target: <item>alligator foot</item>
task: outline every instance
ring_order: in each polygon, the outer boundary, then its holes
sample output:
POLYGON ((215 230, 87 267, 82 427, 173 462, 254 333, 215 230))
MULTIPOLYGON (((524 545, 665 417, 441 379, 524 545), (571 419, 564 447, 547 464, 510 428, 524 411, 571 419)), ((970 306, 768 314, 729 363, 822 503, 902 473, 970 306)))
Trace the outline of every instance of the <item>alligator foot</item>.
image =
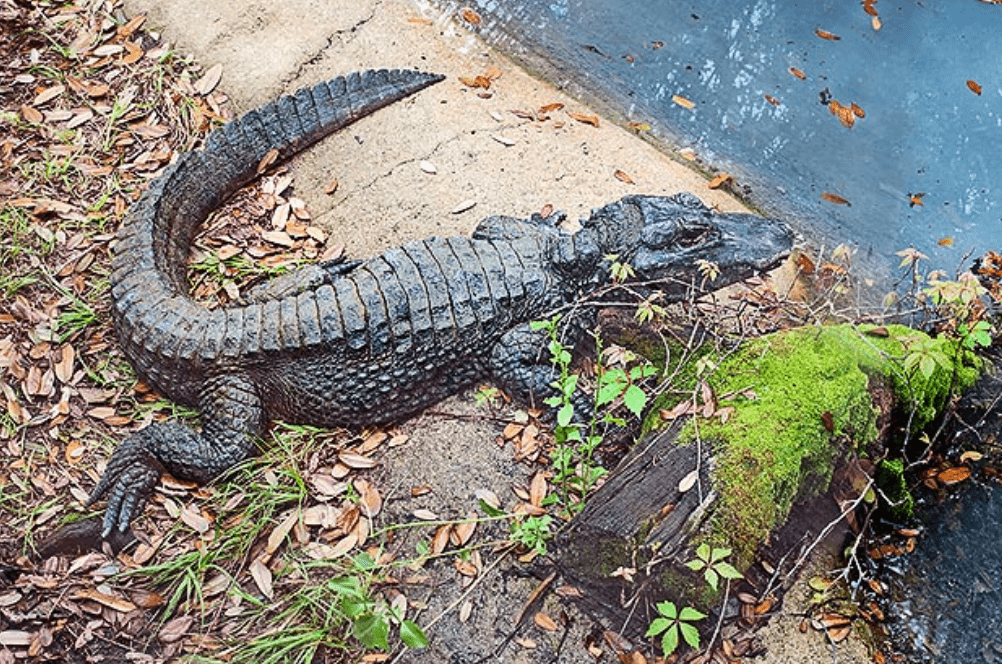
POLYGON ((127 438, 116 448, 103 475, 86 502, 88 507, 107 494, 108 502, 107 510, 103 519, 102 537, 107 539, 115 528, 120 532, 126 532, 130 523, 150 497, 156 484, 164 469, 159 460, 147 449, 146 440, 147 428, 127 438))

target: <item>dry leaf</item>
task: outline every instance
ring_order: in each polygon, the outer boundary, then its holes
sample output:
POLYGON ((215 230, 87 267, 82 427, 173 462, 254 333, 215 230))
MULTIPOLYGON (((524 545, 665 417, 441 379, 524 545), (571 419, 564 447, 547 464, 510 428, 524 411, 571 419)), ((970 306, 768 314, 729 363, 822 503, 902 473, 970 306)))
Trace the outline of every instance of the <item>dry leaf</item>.
POLYGON ((460 14, 463 20, 475 26, 479 26, 481 24, 482 20, 478 13, 470 8, 465 7, 461 10, 460 14))
POLYGON ((298 510, 292 510, 286 517, 277 527, 273 529, 268 538, 265 551, 269 557, 275 553, 285 540, 287 536, 292 530, 299 520, 300 514, 298 510))
POLYGON ((672 95, 672 101, 676 104, 687 109, 694 109, 695 105, 694 103, 688 99, 679 95, 672 95))
POLYGON ((614 173, 614 177, 619 180, 625 183, 630 184, 635 184, 635 182, 628 174, 621 170, 617 169, 614 173))
POLYGON ((954 243, 954 238, 949 236, 941 238, 937 241, 938 246, 951 247, 954 243))
POLYGON ((555 621, 550 616, 544 612, 537 612, 533 618, 534 622, 541 628, 548 631, 557 631, 559 627, 555 621))
POLYGON ((909 193, 909 207, 921 206, 925 205, 923 199, 926 194, 923 192, 913 194, 909 193))
POLYGON ((861 119, 866 117, 865 111, 855 102, 851 102, 850 107, 853 114, 857 117, 861 119))
POLYGON ((408 19, 408 22, 423 25, 433 25, 432 19, 421 17, 412 17, 408 19))
POLYGON ((681 493, 686 493, 695 485, 699 475, 698 469, 695 469, 687 474, 687 475, 680 480, 678 487, 678 491, 681 493))
POLYGON ((768 94, 763 94, 764 99, 769 103, 774 106, 778 106, 782 103, 777 98, 772 96, 768 94))
POLYGON ((95 588, 83 588, 76 592, 73 597, 76 599, 88 599, 97 602, 102 605, 122 613, 127 613, 135 610, 136 606, 131 601, 99 591, 95 588))
POLYGON ((42 113, 33 107, 26 105, 22 105, 20 108, 20 112, 23 119, 30 124, 40 124, 44 121, 44 117, 42 113))
POLYGON ((360 506, 364 507, 363 511, 366 516, 370 518, 374 517, 380 512, 382 504, 382 499, 380 494, 376 488, 370 483, 363 479, 357 479, 352 482, 355 489, 359 494, 360 498, 360 506))
POLYGON ((34 99, 32 103, 35 106, 40 106, 57 97, 65 91, 65 87, 61 84, 57 84, 42 90, 34 99))
POLYGON ((343 451, 338 454, 339 461, 349 468, 358 469, 370 469, 377 465, 376 461, 369 457, 352 452, 343 451))
POLYGON ((846 199, 839 195, 828 192, 823 192, 820 196, 822 199, 833 204, 844 205, 851 207, 851 203, 846 199))
POLYGON ((339 185, 338 179, 334 178, 324 189, 325 194, 331 195, 335 193, 339 185))
POLYGON ((872 16, 877 16, 878 14, 876 9, 874 5, 876 4, 876 0, 863 0, 862 4, 864 12, 872 16))
POLYGON ((815 32, 816 36, 826 40, 836 41, 841 39, 841 37, 835 34, 825 30, 816 27, 815 32))
POLYGON ((712 179, 708 184, 708 188, 713 189, 717 189, 730 180, 732 176, 725 172, 721 172, 712 179))
POLYGON ((162 642, 167 643, 172 643, 178 641, 184 637, 187 633, 194 621, 193 616, 180 616, 166 622, 157 634, 157 638, 162 642))
POLYGON ((546 477, 542 471, 538 471, 533 477, 530 483, 529 494, 529 501, 533 506, 540 507, 543 500, 546 496, 548 489, 546 477))
POLYGON ((801 80, 806 80, 807 76, 803 71, 796 67, 791 66, 788 70, 792 75, 801 80))
POLYGON ((208 69, 203 76, 196 81, 193 87, 201 96, 206 96, 213 91, 220 81, 223 69, 222 63, 218 63, 208 69))
POLYGON ((573 112, 568 112, 568 115, 573 119, 582 123, 591 125, 597 128, 600 122, 599 117, 595 115, 591 115, 573 112))
POLYGON ((453 529, 453 536, 451 538, 456 546, 461 547, 465 546, 471 539, 475 531, 477 524, 477 516, 475 512, 469 512, 467 516, 468 521, 456 524, 453 529))
POLYGON ((882 29, 882 23, 879 17, 875 16, 871 20, 871 25, 874 31, 878 31, 882 29))
POLYGON ((437 528, 432 540, 431 549, 431 553, 435 555, 441 554, 449 544, 451 528, 453 527, 449 525, 442 525, 437 528))
POLYGON ((426 160, 422 160, 419 165, 420 169, 424 172, 430 174, 437 174, 437 168, 431 162, 426 160))
POLYGON ((560 110, 564 107, 564 104, 559 102, 555 102, 543 106, 539 108, 539 113, 543 114, 550 113, 555 111, 560 110))
POLYGON ((627 126, 632 129, 638 131, 651 131, 652 129, 651 124, 644 122, 629 122, 627 126))
POLYGON ((977 95, 981 96, 982 92, 982 86, 973 80, 967 80, 966 83, 968 88, 977 95))
POLYGON ((280 152, 276 149, 272 149, 262 158, 257 167, 256 172, 259 175, 265 172, 277 159, 280 152))
POLYGON ((271 571, 261 560, 260 558, 256 558, 250 565, 248 570, 254 580, 256 585, 263 595, 269 599, 273 599, 274 593, 272 582, 273 579, 271 571))
POLYGON ((967 479, 971 476, 971 471, 969 467, 963 466, 958 467, 949 468, 938 473, 936 477, 939 481, 946 485, 950 485, 958 483, 967 479))
POLYGON ((488 79, 492 80, 496 80, 502 77, 502 70, 496 66, 491 65, 486 71, 485 75, 488 79))

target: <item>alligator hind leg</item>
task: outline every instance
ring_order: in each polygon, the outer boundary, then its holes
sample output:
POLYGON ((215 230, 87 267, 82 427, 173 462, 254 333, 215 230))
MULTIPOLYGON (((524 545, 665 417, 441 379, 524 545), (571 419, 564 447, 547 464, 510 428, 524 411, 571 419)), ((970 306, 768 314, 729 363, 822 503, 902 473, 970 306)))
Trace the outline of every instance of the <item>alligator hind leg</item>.
POLYGON ((253 383, 237 375, 227 375, 210 379, 203 390, 199 405, 204 417, 201 434, 177 422, 154 423, 130 436, 116 448, 99 482, 88 498, 88 506, 107 494, 108 504, 104 519, 102 535, 106 537, 114 529, 124 532, 151 495, 162 472, 166 471, 183 480, 206 483, 252 455, 256 440, 264 429, 264 412, 253 383))
MULTIPOLYGON (((553 384, 560 378, 560 372, 552 363, 549 356, 549 336, 545 330, 533 330, 528 322, 517 326, 505 333, 492 349, 490 363, 492 375, 499 385, 517 399, 534 407, 543 408, 551 417, 556 415, 556 409, 544 403, 546 399, 560 394, 553 384)), ((593 411, 592 397, 577 388, 571 397, 576 419, 580 422, 588 421, 593 411)), ((573 346, 573 340, 580 335, 568 328, 564 345, 569 348, 573 346)))

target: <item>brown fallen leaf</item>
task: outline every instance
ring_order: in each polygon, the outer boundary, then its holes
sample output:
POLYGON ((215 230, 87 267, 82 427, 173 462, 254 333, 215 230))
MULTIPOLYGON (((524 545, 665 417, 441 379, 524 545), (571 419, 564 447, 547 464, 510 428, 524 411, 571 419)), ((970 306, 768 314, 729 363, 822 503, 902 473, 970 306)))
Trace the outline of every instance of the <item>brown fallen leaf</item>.
POLYGON ((33 107, 28 105, 21 105, 20 112, 23 119, 30 124, 40 124, 44 121, 44 117, 42 113, 33 107))
POLYGON ((635 182, 628 174, 621 170, 617 169, 614 173, 614 176, 616 179, 628 184, 635 184, 635 182))
POLYGON ((941 238, 936 242, 940 246, 949 247, 953 245, 955 241, 953 237, 948 236, 941 238))
POLYGON ((855 102, 851 102, 850 107, 853 114, 858 118, 862 119, 866 117, 866 112, 855 102))
POLYGON ((133 611, 137 608, 135 604, 126 599, 111 595, 100 591, 95 588, 82 588, 73 595, 74 599, 89 599, 121 613, 127 613, 133 611))
POLYGON ((802 273, 809 275, 815 273, 815 264, 813 260, 804 253, 799 253, 797 256, 796 262, 799 269, 802 273))
POLYGON ((460 14, 463 20, 475 26, 479 26, 482 22, 481 16, 474 10, 468 7, 464 7, 461 11, 460 14))
POLYGON ((272 149, 262 158, 257 167, 256 172, 259 175, 265 172, 277 159, 280 152, 276 149, 272 149))
POLYGON ((568 115, 575 120, 582 123, 591 125, 597 128, 600 122, 599 117, 595 115, 584 114, 575 112, 568 112, 568 115))
POLYGON ((442 525, 437 528, 432 540, 431 549, 431 553, 435 555, 441 554, 449 544, 452 526, 448 525, 442 525))
POLYGON ((672 101, 676 104, 687 109, 694 109, 695 103, 688 99, 679 95, 672 95, 672 101))
POLYGON ((963 466, 958 466, 960 467, 949 468, 939 472, 936 477, 939 481, 946 485, 950 485, 958 483, 967 479, 971 476, 971 471, 969 467, 963 466))
POLYGON ((871 17, 871 25, 874 31, 878 31, 882 29, 882 22, 878 16, 871 17))
POLYGON ((825 30, 816 27, 815 32, 816 36, 823 39, 828 40, 836 41, 841 39, 841 37, 835 34, 825 30))
POLYGON ((222 63, 218 63, 209 68, 202 77, 198 79, 193 86, 196 92, 205 97, 212 92, 220 82, 223 70, 222 63))
POLYGON ((806 80, 807 76, 803 71, 796 67, 791 66, 788 70, 792 75, 801 80, 806 80))
POLYGON ((537 612, 533 617, 534 622, 541 628, 548 631, 556 631, 560 628, 555 621, 545 612, 537 612))
POLYGON ((419 17, 412 17, 408 19, 408 22, 423 25, 433 25, 433 20, 429 18, 419 17))
POLYGON ((491 65, 486 71, 485 75, 488 79, 492 80, 496 80, 502 77, 503 73, 501 69, 496 66, 491 65))
POLYGON ((877 16, 878 13, 874 5, 876 4, 876 0, 863 0, 862 4, 864 12, 871 16, 877 16))
POLYGON ((651 131, 652 128, 650 124, 645 122, 629 122, 627 126, 632 129, 639 131, 651 131))
POLYGON ((982 86, 973 80, 967 80, 966 83, 968 88, 977 95, 980 96, 982 93, 982 86))
POLYGON ((708 189, 717 189, 719 188, 732 179, 731 175, 725 172, 721 172, 715 176, 708 184, 708 189))
POLYGON ((778 106, 782 103, 777 98, 771 95, 767 94, 763 94, 764 99, 769 103, 774 106, 778 106))
POLYGON ((187 633, 194 621, 194 616, 182 616, 170 620, 166 622, 157 634, 157 638, 162 642, 167 643, 172 643, 181 640, 187 633))
POLYGON ((559 102, 555 102, 553 103, 547 104, 539 108, 539 113, 543 114, 550 113, 555 111, 560 110, 564 107, 564 104, 559 102))
POLYGON ((913 194, 909 193, 909 207, 921 206, 925 205, 923 199, 926 194, 923 192, 913 194))
POLYGON ((851 203, 846 199, 838 194, 834 194, 829 192, 823 192, 820 196, 822 199, 828 202, 839 205, 845 205, 851 207, 851 203))
POLYGON ((65 86, 59 84, 48 87, 37 94, 32 103, 35 106, 40 106, 57 97, 65 91, 65 86))

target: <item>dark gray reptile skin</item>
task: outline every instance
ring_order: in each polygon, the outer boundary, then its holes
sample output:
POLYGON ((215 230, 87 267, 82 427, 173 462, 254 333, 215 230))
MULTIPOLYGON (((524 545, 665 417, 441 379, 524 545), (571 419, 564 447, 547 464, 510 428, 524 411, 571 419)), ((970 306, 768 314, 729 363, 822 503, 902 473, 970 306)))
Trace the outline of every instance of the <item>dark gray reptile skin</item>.
POLYGON ((189 299, 185 263, 193 236, 213 208, 255 176, 256 167, 273 148, 284 159, 364 115, 442 80, 440 76, 408 71, 375 71, 338 78, 279 100, 247 114, 208 136, 204 150, 188 153, 156 180, 130 211, 118 235, 112 274, 113 316, 123 350, 142 378, 176 401, 199 409, 204 423, 200 434, 175 422, 153 424, 129 437, 116 449, 89 502, 109 497, 103 532, 127 529, 165 469, 178 478, 206 483, 250 456, 269 419, 321 426, 357 426, 398 421, 483 378, 490 378, 522 400, 549 393, 554 374, 541 350, 546 343, 528 324, 579 298, 608 280, 609 253, 633 265, 638 280, 660 280, 671 298, 700 280, 696 259, 715 261, 722 273, 713 286, 724 286, 771 267, 790 251, 792 234, 782 222, 744 214, 714 214, 690 194, 661 197, 630 196, 595 211, 575 235, 556 227, 563 215, 524 219, 496 216, 483 220, 471 237, 431 238, 410 243, 360 263, 309 265, 253 291, 245 304, 210 311, 189 299))

